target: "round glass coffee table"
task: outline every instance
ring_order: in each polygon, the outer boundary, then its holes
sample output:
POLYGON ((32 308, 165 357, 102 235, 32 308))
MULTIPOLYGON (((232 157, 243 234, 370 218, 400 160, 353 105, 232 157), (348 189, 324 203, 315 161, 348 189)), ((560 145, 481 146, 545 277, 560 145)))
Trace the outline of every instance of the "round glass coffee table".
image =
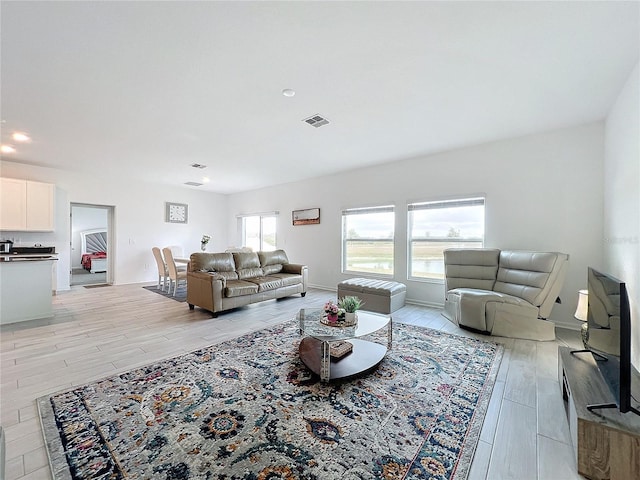
POLYGON ((315 309, 301 309, 297 316, 300 327, 300 333, 304 338, 300 341, 299 354, 302 362, 313 372, 319 375, 322 382, 353 376, 372 369, 377 366, 392 347, 392 317, 388 315, 359 310, 357 313, 358 321, 357 325, 349 327, 337 327, 325 325, 320 322, 323 312, 319 307, 315 309), (349 342, 352 346, 352 351, 337 359, 331 355, 332 346, 336 346, 340 342, 349 342), (385 329, 387 340, 386 345, 362 338, 368 336, 385 329))

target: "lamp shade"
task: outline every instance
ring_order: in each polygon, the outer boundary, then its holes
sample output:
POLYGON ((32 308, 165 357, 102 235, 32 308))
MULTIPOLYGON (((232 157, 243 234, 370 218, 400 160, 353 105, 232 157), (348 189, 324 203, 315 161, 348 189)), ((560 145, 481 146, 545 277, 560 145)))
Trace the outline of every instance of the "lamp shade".
POLYGON ((578 304, 574 316, 575 318, 581 321, 587 321, 588 299, 588 290, 579 290, 578 304))

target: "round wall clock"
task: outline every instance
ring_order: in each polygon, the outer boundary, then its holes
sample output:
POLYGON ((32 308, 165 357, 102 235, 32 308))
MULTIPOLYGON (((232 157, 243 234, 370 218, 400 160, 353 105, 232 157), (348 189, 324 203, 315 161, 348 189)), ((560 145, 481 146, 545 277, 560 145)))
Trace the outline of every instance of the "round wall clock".
POLYGON ((187 223, 188 219, 188 206, 189 205, 185 204, 166 202, 166 222, 175 223, 187 223))

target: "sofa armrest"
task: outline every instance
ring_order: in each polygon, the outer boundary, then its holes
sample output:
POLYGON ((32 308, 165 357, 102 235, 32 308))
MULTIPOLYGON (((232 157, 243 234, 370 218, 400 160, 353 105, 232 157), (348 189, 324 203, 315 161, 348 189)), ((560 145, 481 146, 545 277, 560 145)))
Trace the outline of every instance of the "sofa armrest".
POLYGON ((196 305, 213 312, 222 310, 223 291, 226 285, 226 278, 219 274, 206 272, 187 272, 187 303, 190 305, 196 305))
POLYGON ((211 284, 215 281, 221 281, 223 289, 226 285, 226 277, 223 276, 214 272, 188 272, 188 277, 192 277, 193 280, 198 279, 205 282, 211 284))
POLYGON ((303 274, 303 270, 306 270, 308 267, 305 265, 287 263, 282 265, 282 272, 284 273, 303 274))
POLYGON ((296 264, 292 264, 288 263, 289 264, 283 264, 282 273, 298 274, 302 276, 302 296, 306 295, 307 288, 308 284, 308 267, 305 265, 296 264))

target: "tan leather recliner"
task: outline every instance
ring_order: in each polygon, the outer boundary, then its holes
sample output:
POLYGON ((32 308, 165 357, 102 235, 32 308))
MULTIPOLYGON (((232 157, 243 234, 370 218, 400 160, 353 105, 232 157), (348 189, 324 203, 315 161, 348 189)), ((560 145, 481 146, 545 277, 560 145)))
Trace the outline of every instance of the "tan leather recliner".
POLYGON ((562 287, 568 266, 568 254, 551 252, 502 251, 497 249, 448 249, 444 251, 445 274, 445 307, 443 315, 456 324, 498 336, 537 340, 555 340, 555 324, 547 320, 562 287))

